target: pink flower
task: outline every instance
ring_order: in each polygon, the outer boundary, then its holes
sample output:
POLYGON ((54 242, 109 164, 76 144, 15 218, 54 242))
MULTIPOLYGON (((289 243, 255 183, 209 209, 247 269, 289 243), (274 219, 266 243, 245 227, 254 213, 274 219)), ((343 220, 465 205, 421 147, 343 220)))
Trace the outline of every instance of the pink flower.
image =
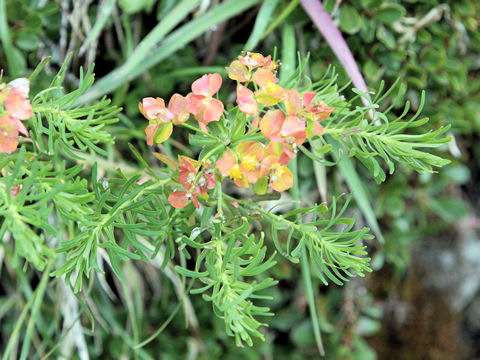
POLYGON ((213 121, 218 121, 221 117, 223 113, 224 107, 223 103, 218 100, 211 97, 218 92, 222 83, 221 74, 215 73, 213 74, 206 74, 194 81, 191 87, 192 91, 187 97, 186 102, 186 107, 189 112, 193 114, 196 120, 197 120, 202 131, 207 131, 206 125, 213 121))

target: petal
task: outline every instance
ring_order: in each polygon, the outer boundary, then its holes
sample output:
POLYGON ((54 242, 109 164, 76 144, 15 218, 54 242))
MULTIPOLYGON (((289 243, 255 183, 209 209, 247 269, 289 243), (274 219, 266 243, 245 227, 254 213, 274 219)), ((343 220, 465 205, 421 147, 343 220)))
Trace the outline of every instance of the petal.
POLYGON ((260 118, 259 116, 255 116, 255 117, 252 121, 251 126, 252 124, 252 129, 254 130, 258 128, 259 126, 260 118))
POLYGON ((303 103, 303 104, 305 107, 309 107, 310 104, 315 97, 316 95, 316 93, 312 92, 305 92, 302 97, 303 103))
POLYGON ((248 81, 250 76, 248 68, 238 60, 236 60, 231 63, 229 67, 226 67, 227 72, 230 79, 235 80, 240 82, 244 82, 248 81))
POLYGON ((187 95, 186 102, 186 108, 190 113, 195 115, 196 114, 202 109, 203 105, 203 101, 205 97, 206 96, 193 94, 192 93, 187 95))
POLYGON ((217 73, 211 74, 205 74, 200 78, 193 82, 191 88, 193 92, 198 95, 211 96, 218 92, 222 84, 222 79, 221 75, 217 73))
POLYGON ((261 172, 261 170, 260 168, 253 170, 246 170, 241 164, 240 166, 242 171, 245 176, 245 177, 248 182, 248 183, 255 184, 260 176, 261 172))
POLYGON ((150 146, 152 146, 154 141, 154 137, 158 129, 159 125, 160 124, 151 124, 146 127, 145 131, 147 138, 147 144, 150 146))
POLYGON ((243 155, 250 155, 254 156, 257 160, 259 160, 263 159, 264 155, 264 148, 261 143, 250 141, 246 141, 248 142, 243 142, 238 145, 237 148, 237 152, 243 155))
POLYGON ((17 91, 21 94, 23 98, 27 98, 29 94, 30 87, 29 80, 26 78, 18 78, 14 80, 13 80, 8 83, 8 88, 11 88, 17 91))
POLYGON ((168 109, 173 116, 173 123, 176 125, 180 124, 188 120, 189 116, 189 113, 186 107, 186 97, 179 94, 173 94, 169 102, 168 109))
POLYGON ((192 194, 191 197, 191 199, 196 209, 197 208, 198 210, 199 206, 199 202, 196 195, 194 194, 192 194))
POLYGON ((279 192, 285 191, 293 186, 293 175, 290 170, 285 166, 281 166, 277 168, 277 172, 275 174, 271 175, 271 181, 272 189, 279 192))
POLYGON ((0 152, 4 152, 9 154, 16 150, 18 145, 18 141, 16 137, 4 137, 3 134, 0 134, 0 152))
POLYGON ((21 92, 14 89, 8 95, 5 102, 5 108, 10 115, 17 118, 21 120, 26 120, 30 118, 33 114, 32 107, 29 100, 24 98, 21 92))
POLYGON ((279 79, 275 77, 275 76, 271 71, 267 69, 262 68, 256 70, 252 77, 252 80, 260 87, 266 86, 269 82, 271 82, 275 83, 279 81, 279 79))
POLYGON ((182 208, 186 206, 188 202, 187 191, 174 191, 169 195, 168 200, 168 201, 173 207, 178 208, 182 208))
POLYGON ((223 103, 220 101, 216 99, 209 99, 208 103, 204 104, 204 109, 202 113, 201 120, 198 120, 206 124, 213 121, 218 121, 221 117, 223 115, 224 107, 223 103))
POLYGON ((286 91, 285 98, 285 106, 288 114, 290 115, 294 115, 301 110, 302 110, 302 105, 300 101, 300 96, 297 90, 295 89, 290 89, 286 91))
POLYGON ((259 67, 264 65, 266 60, 263 55, 259 53, 255 53, 247 52, 246 56, 239 56, 239 61, 243 64, 250 67, 251 68, 259 67))
POLYGON ((253 91, 249 89, 242 85, 238 84, 237 87, 237 103, 239 106, 240 110, 248 115, 256 115, 258 112, 258 105, 255 99, 253 91))
POLYGON ((264 177, 268 175, 273 164, 277 163, 279 158, 273 155, 270 155, 263 159, 263 160, 261 164, 261 168, 260 177, 264 177))
POLYGON ((306 122, 299 119, 297 117, 289 116, 285 121, 282 126, 281 135, 286 138, 287 137, 294 137, 296 145, 301 145, 305 141, 306 135, 306 122))
POLYGON ((29 135, 29 134, 26 128, 20 120, 21 119, 13 118, 12 117, 12 122, 19 132, 28 137, 29 135))
POLYGON ((314 124, 314 132, 315 134, 320 136, 324 133, 324 129, 323 126, 316 122, 314 124))
POLYGON ((232 169, 236 164, 237 166, 237 160, 235 156, 231 150, 227 150, 219 160, 217 160, 216 165, 222 176, 227 176, 230 169, 232 169))
POLYGON ((174 116, 177 116, 180 112, 184 110, 186 105, 186 98, 178 93, 174 93, 170 99, 169 103, 168 108, 174 116))
POLYGON ((282 129, 283 122, 285 121, 285 115, 282 110, 269 110, 260 121, 260 128, 262 133, 265 138, 270 139, 274 134, 282 129))
POLYGON ((165 101, 161 98, 156 98, 148 97, 143 99, 142 100, 142 105, 139 104, 139 108, 142 114, 149 120, 159 120, 163 122, 168 122, 172 120, 173 116, 169 110, 165 106, 165 101))
POLYGON ((153 155, 159 159, 162 162, 169 167, 172 171, 176 171, 177 165, 176 161, 165 155, 160 153, 154 152, 153 151, 153 155))
POLYGON ((249 184, 245 175, 241 174, 244 175, 238 178, 234 179, 234 183, 238 186, 242 188, 248 188, 249 186, 249 184))

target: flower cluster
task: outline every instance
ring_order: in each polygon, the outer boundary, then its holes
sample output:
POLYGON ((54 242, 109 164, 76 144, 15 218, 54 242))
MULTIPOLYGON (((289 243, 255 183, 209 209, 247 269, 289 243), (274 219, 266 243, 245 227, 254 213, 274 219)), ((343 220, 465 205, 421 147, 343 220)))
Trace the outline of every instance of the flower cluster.
POLYGON ((178 180, 184 190, 177 190, 171 193, 167 201, 175 208, 184 208, 188 203, 189 199, 191 200, 196 208, 199 208, 198 196, 208 199, 208 195, 207 190, 212 190, 215 186, 214 171, 209 162, 202 162, 180 155, 178 158, 178 180))
MULTIPOLYGON (((264 194, 269 188, 279 192, 287 190, 293 186, 293 175, 287 165, 296 155, 297 149, 305 140, 316 135, 322 135, 324 130, 320 122, 328 118, 335 108, 329 107, 322 101, 315 101, 316 93, 312 92, 299 93, 297 89, 285 89, 278 84, 279 80, 276 76, 280 64, 271 59, 270 55, 266 57, 258 53, 248 52, 234 61, 226 68, 229 78, 236 81, 236 100, 240 113, 234 121, 241 121, 239 117, 247 118, 245 137, 257 133, 261 133, 261 141, 236 141, 236 146, 230 146, 222 151, 212 154, 210 159, 215 165, 179 156, 178 169, 178 180, 185 190, 173 191, 168 200, 174 207, 181 208, 187 205, 189 198, 198 207, 197 195, 208 196, 207 191, 215 186, 214 175, 216 169, 224 177, 230 177, 237 186, 244 188, 251 187, 257 194, 264 194)), ((219 91, 222 84, 221 74, 205 74, 191 85, 192 92, 185 97, 178 94, 173 95, 167 108, 162 98, 144 98, 139 105, 140 111, 150 122, 146 129, 147 141, 149 145, 162 142, 169 138, 172 132, 173 124, 183 124, 192 114, 203 133, 209 132, 207 126, 210 122, 221 120, 224 112, 224 104, 213 96, 219 91)))
POLYGON ((223 103, 213 97, 219 90, 222 84, 222 78, 220 74, 215 73, 213 74, 207 74, 196 80, 191 86, 192 92, 185 97, 179 94, 174 94, 171 98, 166 108, 164 99, 148 97, 143 99, 139 106, 140 111, 150 122, 145 131, 147 136, 147 144, 151 146, 154 143, 161 143, 168 139, 171 135, 173 130, 173 125, 178 125, 187 121, 192 113, 198 122, 201 130, 207 132, 207 124, 211 122, 220 120, 224 109, 223 103))
POLYGON ((0 84, 0 152, 11 153, 17 149, 18 143, 18 137, 20 133, 28 137, 28 132, 21 120, 28 120, 33 114, 32 107, 28 98, 29 90, 29 81, 25 78, 19 78, 7 84, 4 83, 0 84))

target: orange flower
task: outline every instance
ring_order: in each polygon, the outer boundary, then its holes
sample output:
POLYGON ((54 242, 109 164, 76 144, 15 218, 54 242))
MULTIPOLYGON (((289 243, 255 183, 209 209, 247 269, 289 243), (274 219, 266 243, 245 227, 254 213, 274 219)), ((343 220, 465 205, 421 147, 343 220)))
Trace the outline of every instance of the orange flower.
POLYGON ((240 84, 238 84, 236 89, 237 93, 237 101, 240 110, 248 115, 256 115, 258 112, 258 105, 255 99, 253 91, 240 84))
POLYGON ((262 175, 266 176, 268 173, 270 185, 273 190, 280 192, 287 190, 293 186, 293 175, 288 167, 281 163, 279 158, 274 155, 268 155, 262 162, 262 168, 265 169, 262 175))
POLYGON ((261 162, 264 157, 264 148, 262 144, 257 142, 248 141, 240 143, 237 148, 237 153, 240 158, 240 164, 239 166, 241 171, 245 176, 248 182, 252 184, 256 183, 261 173, 261 162))
POLYGON ((273 142, 280 142, 289 145, 301 145, 304 141, 306 136, 305 129, 305 122, 293 116, 286 117, 282 110, 269 110, 260 121, 260 128, 262 133, 265 138, 269 139, 273 142))
POLYGON ((257 70, 256 70, 252 77, 252 79, 259 87, 263 87, 268 85, 269 82, 276 83, 280 80, 275 76, 271 70, 262 68, 257 70))
POLYGON ((190 198, 197 209, 199 205, 197 194, 204 195, 208 197, 207 190, 215 188, 215 181, 213 175, 213 170, 211 167, 210 163, 205 163, 183 156, 179 156, 178 163, 178 171, 179 169, 178 179, 185 190, 178 190, 171 193, 168 199, 169 203, 176 208, 184 208, 188 203, 190 198), (200 167, 202 167, 201 173, 199 174, 200 167))
POLYGON ((325 103, 321 101, 311 103, 316 94, 314 93, 303 93, 303 102, 305 106, 306 111, 313 117, 314 125, 314 133, 319 135, 323 135, 323 127, 317 122, 327 119, 330 115, 336 108, 332 108, 328 107, 325 103))
POLYGON ((316 94, 312 92, 307 92, 303 94, 301 102, 300 100, 300 96, 297 90, 291 89, 286 91, 285 96, 285 104, 287 111, 290 116, 294 116, 307 121, 306 132, 307 137, 311 137, 316 134, 318 135, 322 135, 324 131, 323 127, 317 122, 327 119, 335 108, 330 108, 323 102, 312 102, 316 94))
MULTIPOLYGON (((258 102, 264 105, 270 106, 275 105, 283 99, 285 95, 285 90, 274 82, 269 80, 258 90, 255 92, 255 96, 258 102)), ((261 82, 264 80, 256 80, 261 82)))
POLYGON ((224 108, 223 103, 211 97, 218 92, 222 83, 221 74, 215 73, 213 74, 206 74, 194 81, 191 87, 193 93, 188 94, 186 101, 186 107, 189 112, 193 114, 196 120, 197 120, 202 131, 207 131, 206 125, 210 122, 219 120, 223 113, 224 108))
POLYGON ((240 187, 245 188, 249 187, 248 181, 239 164, 235 155, 231 150, 227 150, 219 160, 217 160, 216 165, 223 177, 224 176, 228 176, 233 179, 235 184, 240 187))

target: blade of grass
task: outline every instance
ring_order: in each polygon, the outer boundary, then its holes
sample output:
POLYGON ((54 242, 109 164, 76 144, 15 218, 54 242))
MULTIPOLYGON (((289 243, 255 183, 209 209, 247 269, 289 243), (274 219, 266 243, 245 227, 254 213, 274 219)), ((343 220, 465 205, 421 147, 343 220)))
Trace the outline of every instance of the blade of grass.
POLYGON ((14 79, 18 77, 20 69, 16 60, 15 62, 14 48, 12 44, 8 27, 7 17, 6 10, 6 0, 0 0, 0 38, 3 44, 3 48, 7 59, 8 68, 9 72, 9 76, 14 79))
POLYGON ((244 47, 246 51, 247 50, 251 50, 255 48, 261 40, 267 26, 272 19, 272 15, 276 8, 278 4, 278 0, 265 0, 260 9, 256 18, 255 22, 254 27, 244 47))
POLYGON ((355 168, 354 163, 351 158, 345 157, 339 161, 338 152, 340 148, 339 144, 329 136, 328 141, 333 147, 332 154, 338 162, 338 167, 343 175, 346 182, 349 188, 352 192, 355 200, 370 227, 373 232, 381 244, 385 243, 384 238, 379 226, 375 213, 371 206, 367 192, 355 168))
POLYGON ((296 43, 294 27, 289 24, 284 24, 282 31, 282 48, 281 57, 282 61, 280 81, 279 83, 282 85, 290 79, 292 75, 295 71, 296 65, 296 43))
POLYGON ((321 336, 319 321, 317 313, 314 295, 313 288, 312 280, 309 266, 310 266, 306 248, 304 243, 302 251, 301 260, 302 278, 309 307, 310 315, 312 323, 315 339, 320 355, 324 357, 325 353, 321 336))
MULTIPOLYGON (((79 98, 79 103, 83 103, 91 101, 100 97, 116 89, 125 83, 135 78, 196 38, 216 24, 239 14, 259 2, 261 0, 244 0, 242 1, 231 1, 220 4, 197 18, 187 23, 176 30, 163 40, 160 46, 155 47, 159 40, 163 38, 163 32, 161 38, 151 36, 151 33, 144 39, 131 56, 134 60, 129 60, 123 65, 110 73, 101 79, 86 92, 83 96, 79 98)), ((190 1, 186 1, 190 7, 190 1)), ((176 19, 179 21, 183 19, 176 19)))
POLYGON ((28 358, 29 354, 30 345, 35 324, 39 315, 40 308, 42 304, 45 293, 48 283, 49 275, 52 268, 54 264, 54 260, 50 260, 46 267, 44 271, 36 292, 35 298, 32 306, 32 310, 30 319, 27 326, 26 332, 23 338, 23 343, 21 351, 20 360, 24 360, 28 358))
POLYGON ((300 2, 300 0, 296 0, 289 2, 287 6, 285 8, 280 14, 272 23, 267 29, 261 36, 258 41, 264 40, 263 39, 281 24, 282 24, 291 12, 293 12, 300 2))
MULTIPOLYGON (((309 306, 310 316, 313 328, 315 340, 320 354, 324 357, 324 351, 319 322, 317 314, 313 289, 312 280, 309 268, 310 264, 304 244, 302 247, 301 268, 303 281, 306 295, 309 306)), ((296 52, 295 31, 293 25, 285 24, 282 31, 282 67, 287 70, 282 70, 281 75, 281 81, 288 80, 295 70, 295 56, 296 52)), ((290 191, 296 209, 300 209, 300 199, 298 173, 298 167, 297 156, 290 161, 289 166, 293 175, 293 185, 290 191)), ((301 221, 300 217, 297 215, 297 222, 301 221)))
POLYGON ((89 33, 87 38, 82 45, 79 51, 80 56, 85 52, 88 47, 95 39, 99 37, 100 34, 108 20, 110 18, 116 2, 116 0, 105 0, 99 7, 98 13, 98 17, 93 27, 89 33))

